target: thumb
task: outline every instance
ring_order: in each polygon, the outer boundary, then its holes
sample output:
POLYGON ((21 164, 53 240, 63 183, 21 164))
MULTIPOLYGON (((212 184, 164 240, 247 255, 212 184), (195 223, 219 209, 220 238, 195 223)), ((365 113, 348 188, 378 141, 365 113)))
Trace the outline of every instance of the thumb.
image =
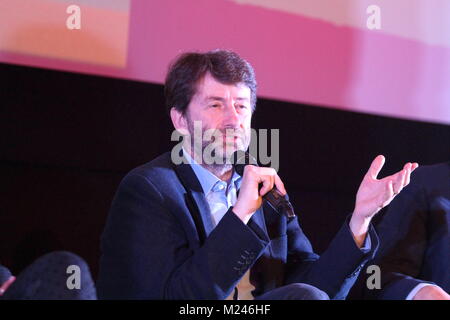
POLYGON ((371 178, 376 179, 383 166, 385 162, 385 157, 382 155, 378 155, 373 161, 367 173, 371 178))

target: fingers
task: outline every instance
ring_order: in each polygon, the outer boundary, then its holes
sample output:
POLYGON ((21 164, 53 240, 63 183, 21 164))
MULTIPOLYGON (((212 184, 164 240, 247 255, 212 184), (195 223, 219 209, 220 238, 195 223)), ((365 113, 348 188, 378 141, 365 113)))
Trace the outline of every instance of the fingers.
POLYGON ((381 198, 380 200, 380 204, 378 206, 378 210, 379 210, 386 206, 391 202, 395 195, 394 190, 394 185, 393 180, 388 180, 386 184, 385 185, 385 189, 384 194, 381 198))
POLYGON ((410 163, 409 165, 406 169, 402 170, 404 171, 402 182, 402 188, 403 188, 409 184, 411 171, 410 169, 411 167, 410 163))
POLYGON ((407 170, 409 164, 408 164, 406 165, 405 165, 404 169, 399 172, 394 176, 393 185, 393 189, 394 195, 398 194, 403 188, 407 177, 407 173, 408 169, 407 170))
POLYGON ((403 187, 406 187, 410 182, 410 177, 412 170, 412 164, 408 163, 406 166, 405 164, 406 170, 405 178, 403 182, 403 187))
POLYGON ((419 166, 418 163, 412 163, 409 169, 407 176, 406 183, 405 181, 405 186, 407 186, 410 182, 410 177, 412 172, 419 166))
POLYGON ((284 195, 286 192, 284 185, 280 178, 277 174, 275 170, 272 168, 258 167, 258 172, 260 175, 261 182, 263 183, 263 186, 260 191, 260 195, 263 196, 275 187, 284 195))
POLYGON ((277 190, 281 192, 283 196, 287 194, 286 190, 283 183, 278 175, 275 175, 275 185, 277 189, 277 190))
POLYGON ((283 195, 287 193, 286 192, 284 185, 280 178, 276 172, 273 168, 259 167, 249 165, 245 167, 245 170, 250 172, 248 174, 253 176, 257 184, 262 184, 262 188, 259 191, 260 196, 264 196, 268 192, 274 188, 274 185, 283 195))
POLYGON ((385 157, 382 155, 378 155, 373 161, 367 173, 367 175, 371 177, 372 179, 376 179, 383 166, 385 162, 385 157))
POLYGON ((385 178, 380 181, 384 181, 385 187, 384 195, 380 200, 379 210, 380 209, 386 206, 394 199, 396 195, 400 193, 404 187, 406 187, 410 182, 410 178, 412 171, 418 167, 418 163, 406 163, 402 170, 391 176, 385 178))
POLYGON ((400 193, 403 188, 407 186, 410 182, 411 174, 418 166, 418 164, 416 163, 406 163, 402 171, 399 172, 393 176, 393 185, 394 195, 400 193))
POLYGON ((393 180, 391 180, 388 182, 387 189, 388 196, 387 198, 393 197, 395 195, 394 184, 393 180))
POLYGON ((260 182, 263 183, 263 187, 261 188, 259 193, 261 197, 262 196, 263 196, 268 192, 273 189, 275 178, 274 180, 274 176, 270 175, 261 175, 260 178, 261 179, 260 182))
POLYGON ((245 166, 239 194, 235 204, 233 208, 233 212, 246 224, 251 217, 262 204, 262 197, 276 186, 280 191, 285 193, 284 186, 274 169, 249 165, 245 166), (261 183, 262 187, 260 188, 261 183))

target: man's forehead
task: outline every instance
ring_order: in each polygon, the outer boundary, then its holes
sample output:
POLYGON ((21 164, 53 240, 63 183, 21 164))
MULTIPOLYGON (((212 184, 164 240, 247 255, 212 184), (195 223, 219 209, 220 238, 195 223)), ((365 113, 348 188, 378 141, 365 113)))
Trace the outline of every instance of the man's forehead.
POLYGON ((250 88, 242 82, 233 84, 225 84, 218 81, 211 76, 212 75, 207 74, 202 78, 198 81, 197 86, 196 94, 203 100, 209 100, 226 99, 231 95, 232 98, 239 100, 250 100, 250 94, 251 96, 250 88))

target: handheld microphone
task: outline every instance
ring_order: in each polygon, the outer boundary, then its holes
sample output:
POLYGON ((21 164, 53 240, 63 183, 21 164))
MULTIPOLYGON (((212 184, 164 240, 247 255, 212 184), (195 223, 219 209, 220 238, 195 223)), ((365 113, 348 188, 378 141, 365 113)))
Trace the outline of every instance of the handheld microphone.
MULTIPOLYGON (((287 194, 283 196, 275 187, 263 196, 263 200, 264 200, 270 204, 274 210, 285 215, 289 218, 295 217, 295 215, 293 207, 289 200, 289 198, 287 194)), ((242 177, 244 172, 244 167, 247 165, 253 165, 258 166, 257 160, 251 155, 247 152, 240 150, 236 150, 233 154, 231 158, 232 164, 236 172, 242 177)))

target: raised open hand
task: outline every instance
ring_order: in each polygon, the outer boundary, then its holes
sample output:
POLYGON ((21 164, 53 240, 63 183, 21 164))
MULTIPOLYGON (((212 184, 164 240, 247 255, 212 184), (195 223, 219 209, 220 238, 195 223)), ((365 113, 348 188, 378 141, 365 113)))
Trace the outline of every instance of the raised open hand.
POLYGON ((379 155, 374 159, 359 188, 356 197, 355 207, 353 215, 364 219, 371 218, 383 208, 391 202, 397 194, 399 194, 404 187, 409 184, 411 172, 415 170, 419 165, 416 163, 407 163, 399 172, 381 179, 378 179, 377 177, 385 162, 385 158, 383 155, 379 155))
POLYGON ((360 248, 367 234, 369 225, 373 216, 390 203, 394 198, 405 186, 409 184, 411 172, 418 167, 418 163, 407 163, 402 170, 392 175, 379 179, 377 177, 385 162, 385 158, 382 154, 374 159, 359 188, 356 196, 355 207, 349 225, 356 243, 360 248))

